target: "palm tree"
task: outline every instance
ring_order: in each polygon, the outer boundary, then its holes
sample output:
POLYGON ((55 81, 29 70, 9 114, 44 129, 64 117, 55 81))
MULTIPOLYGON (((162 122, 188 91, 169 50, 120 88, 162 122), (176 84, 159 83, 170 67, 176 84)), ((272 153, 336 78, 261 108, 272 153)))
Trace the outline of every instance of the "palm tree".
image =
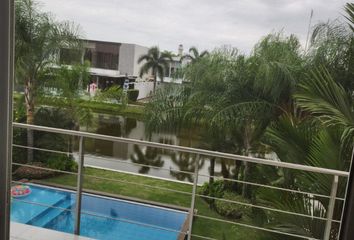
MULTIPOLYGON (((326 68, 322 67, 314 70, 308 74, 307 78, 302 80, 298 85, 298 89, 294 96, 297 106, 301 107, 301 111, 296 111, 292 114, 285 114, 275 122, 267 130, 265 143, 269 145, 277 155, 281 161, 289 162, 345 171, 349 169, 354 137, 354 112, 352 94, 351 89, 346 89, 336 82, 326 68)), ((325 218, 329 199, 316 196, 294 194, 285 192, 281 193, 271 190, 260 190, 259 197, 276 208, 325 218)), ((309 172, 299 172, 287 170, 282 170, 277 180, 271 181, 276 186, 326 195, 330 194, 333 177, 309 172)), ((323 227, 321 221, 310 219, 301 219, 295 216, 290 217, 279 214, 271 214, 269 223, 277 230, 305 235, 310 237, 323 238, 323 227)), ((337 196, 344 196, 345 188, 345 182, 340 182, 337 196)), ((331 239, 337 239, 338 231, 338 225, 332 225, 331 239)), ((341 215, 341 204, 335 208, 334 218, 339 219, 341 215)))
MULTIPOLYGON (((293 91, 295 84, 294 76, 301 68, 297 66, 301 63, 297 52, 299 45, 297 40, 293 37, 283 39, 281 34, 267 36, 257 45, 253 56, 249 58, 238 54, 238 50, 225 48, 215 51, 211 54, 188 66, 185 76, 191 83, 181 87, 179 91, 163 90, 148 104, 147 113, 147 119, 148 125, 158 128, 183 126, 194 128, 198 125, 208 137, 203 136, 203 139, 208 139, 208 149, 216 151, 226 151, 251 156, 259 151, 260 141, 268 124, 277 117, 279 110, 278 105, 291 105, 290 97, 286 95, 293 91), (228 139, 234 140, 234 146, 224 147, 228 139)), ((237 163, 235 169, 235 179, 249 181, 253 165, 245 162, 243 174, 240 174, 241 166, 237 163)), ((250 185, 244 184, 243 193, 244 197, 251 197, 250 185)), ((215 159, 211 159, 210 166, 211 184, 214 171, 215 159)))
MULTIPOLYGON (((168 130, 177 131, 182 128, 188 129, 190 133, 199 126, 203 126, 203 132, 205 132, 205 136, 213 132, 213 136, 218 135, 217 139, 211 136, 212 140, 208 145, 200 146, 212 150, 223 150, 218 148, 221 146, 223 141, 218 141, 219 139, 224 138, 223 131, 218 131, 216 126, 210 126, 208 119, 212 112, 219 111, 210 103, 223 101, 222 95, 225 91, 225 86, 222 80, 222 72, 225 68, 224 62, 220 61, 217 57, 213 58, 205 57, 204 61, 199 61, 189 67, 188 78, 192 80, 192 85, 176 86, 170 86, 159 91, 148 104, 146 110, 146 117, 148 129, 157 131, 168 130), (201 72, 200 76, 191 76, 196 72, 201 72)), ((215 163, 216 159, 212 158, 210 162, 210 182, 213 181, 215 163)))
MULTIPOLYGON (((325 128, 321 123, 314 115, 300 116, 291 116, 288 114, 283 116, 268 129, 266 135, 266 142, 274 151, 281 161, 339 170, 347 170, 349 166, 347 159, 349 159, 351 151, 350 147, 344 151, 340 143, 343 130, 342 128, 334 127, 325 128)), ((269 205, 282 210, 295 212, 325 218, 329 199, 318 196, 294 193, 265 189, 259 189, 258 196, 263 201, 269 205)), ((311 192, 315 194, 326 195, 330 194, 333 177, 328 175, 309 172, 304 172, 291 170, 279 169, 278 173, 278 177, 267 176, 270 185, 290 189, 311 192)), ((323 238, 323 222, 315 219, 287 215, 276 213, 269 213, 269 223, 271 227, 280 231, 299 234, 315 238, 323 238)), ((343 196, 345 191, 345 184, 343 180, 339 185, 337 196, 343 196)), ((341 215, 341 204, 335 208, 334 218, 339 219, 341 215)), ((332 235, 333 239, 337 239, 338 229, 333 225, 332 235)))
POLYGON ((353 32, 349 30, 347 26, 342 22, 335 20, 317 24, 314 28, 311 38, 311 42, 309 50, 306 57, 307 62, 306 67, 310 72, 313 68, 325 67, 335 81, 341 84, 346 89, 350 89, 354 92, 354 83, 352 80, 354 77, 354 41, 353 32))
POLYGON ((181 60, 184 59, 190 59, 192 63, 194 63, 204 57, 209 55, 209 52, 206 50, 205 50, 200 53, 199 52, 197 48, 195 47, 191 47, 189 50, 189 54, 184 55, 181 59, 181 60))
MULTIPOLYGON (((80 96, 80 92, 84 86, 88 83, 90 75, 88 71, 89 63, 85 62, 84 64, 75 64, 70 67, 62 65, 59 68, 51 70, 50 75, 46 76, 46 81, 41 84, 37 91, 41 91, 45 87, 52 88, 56 89, 58 95, 54 96, 46 95, 42 94, 38 94, 37 98, 45 97, 41 101, 51 99, 49 100, 53 102, 58 106, 66 106, 60 110, 65 112, 68 118, 72 120, 74 124, 70 130, 79 130, 81 125, 86 126, 86 131, 94 122, 93 116, 93 112, 90 107, 82 108, 77 104, 77 100, 80 96)), ((73 136, 69 138, 68 151, 71 152, 73 147, 72 142, 73 144, 75 138, 73 136)))
MULTIPOLYGON (((16 80, 24 85, 24 91, 26 107, 27 123, 34 124, 34 115, 36 98, 41 84, 46 80, 45 74, 50 68, 52 64, 56 62, 55 58, 61 48, 80 48, 78 28, 70 23, 66 22, 56 22, 49 13, 40 12, 35 2, 31 0, 16 0, 16 35, 15 50, 16 54, 15 58, 16 70, 16 80)), ((33 131, 29 130, 27 136, 27 142, 29 147, 33 147, 33 131)), ((33 159, 33 151, 28 149, 28 160, 30 163, 33 159)))
MULTIPOLYGON (((291 108, 293 104, 290 95, 294 91, 296 84, 296 78, 301 70, 301 59, 299 55, 299 41, 293 36, 285 37, 280 33, 266 35, 255 47, 251 56, 247 58, 241 55, 231 58, 226 58, 227 64, 226 72, 222 74, 227 76, 225 82, 227 86, 224 96, 224 101, 219 102, 215 101, 211 106, 216 109, 208 119, 220 129, 228 129, 230 133, 230 137, 234 140, 236 153, 248 156, 261 152, 261 146, 260 141, 267 127, 284 109, 291 108)), ((240 163, 236 163, 235 174, 235 180, 242 176, 245 182, 251 181, 251 173, 254 165, 244 162, 243 174, 240 174, 240 163)), ((253 197, 250 185, 243 184, 242 195, 247 198, 253 197)))
MULTIPOLYGON (((316 166, 343 170, 348 172, 350 163, 354 160, 352 153, 354 146, 354 112, 352 90, 343 88, 340 84, 335 81, 326 69, 322 68, 316 69, 310 74, 308 79, 300 84, 298 92, 295 95, 298 105, 313 116, 320 122, 324 129, 334 129, 337 134, 337 139, 328 142, 325 134, 320 138, 321 142, 319 142, 313 152, 314 155, 309 158, 309 164, 316 166), (336 154, 331 155, 328 149, 337 149, 336 154), (331 143, 331 146, 326 146, 325 143, 331 143)), ((331 184, 332 179, 327 176, 320 176, 313 174, 306 177, 310 180, 307 182, 317 182, 317 188, 328 194, 331 184)), ((339 195, 343 196, 345 183, 340 183, 341 189, 339 195)), ((338 233, 338 229, 333 229, 332 233, 335 238, 338 233)), ((335 213, 339 219, 340 217, 340 211, 335 213)))
MULTIPOLYGON (((352 35, 341 28, 325 25, 321 29, 325 29, 327 35, 324 46, 330 46, 321 48, 326 52, 333 53, 335 57, 330 54, 325 54, 325 60, 332 59, 337 59, 340 61, 329 61, 329 65, 325 64, 312 70, 306 79, 299 84, 298 90, 294 97, 298 106, 300 106, 311 118, 315 119, 317 125, 321 126, 321 130, 314 134, 313 131, 306 131, 303 135, 308 137, 310 132, 313 135, 312 140, 305 148, 299 147, 293 152, 300 157, 296 159, 304 159, 310 165, 348 171, 350 164, 353 160, 352 150, 354 146, 353 142, 354 138, 354 118, 353 93, 353 87, 345 81, 341 81, 342 77, 347 78, 350 84, 353 75, 350 75, 350 71, 353 60, 353 39, 352 35), (338 46, 346 46, 343 48, 336 47, 338 42, 342 43, 338 46), (338 67, 338 63, 346 66, 344 68, 338 67), (300 155, 295 152, 302 149, 300 155), (331 44, 335 42, 334 47, 330 48, 331 44), (345 53, 337 56, 341 52, 345 53), (338 73, 338 69, 343 70, 338 73)), ((284 219, 277 217, 281 221, 290 223, 286 228, 279 229, 294 233, 307 231, 307 235, 313 237, 322 238, 323 228, 320 224, 293 218, 284 219)), ((317 189, 319 193, 329 195, 332 180, 330 177, 311 173, 306 173, 298 177, 298 181, 305 189, 317 189)), ((282 205, 289 209, 304 213, 309 215, 326 216, 326 211, 317 211, 328 206, 328 199, 315 199, 323 206, 313 209, 314 202, 311 203, 312 208, 304 209, 304 200, 300 200, 300 205, 296 204, 303 209, 294 208, 294 204, 288 204, 282 196, 282 202, 278 201, 277 206, 282 205)), ((354 31, 353 25, 354 21, 354 4, 348 3, 345 8, 350 28, 354 31)), ((295 138, 289 136, 279 137, 279 131, 273 131, 277 135, 275 139, 280 139, 283 143, 295 138)), ((338 226, 332 226, 331 239, 338 239, 338 226)), ((334 218, 339 219, 341 216, 342 205, 335 208, 334 218)), ((344 196, 345 184, 341 183, 338 196, 344 196)), ((289 146, 277 147, 287 149, 296 149, 294 144, 286 144, 289 146)), ((273 197, 272 203, 276 194, 271 194, 273 197)), ((310 197, 308 196, 302 196, 302 199, 310 197)), ((281 135, 286 135, 283 130, 281 135)))
POLYGON ((163 80, 165 73, 169 66, 169 63, 172 59, 170 53, 166 52, 160 52, 159 48, 155 46, 156 47, 151 47, 148 51, 148 53, 143 55, 139 57, 138 62, 139 64, 144 62, 140 69, 140 77, 141 77, 145 74, 149 73, 151 71, 154 78, 154 86, 153 91, 155 94, 156 88, 157 77, 159 77, 163 83, 163 80))

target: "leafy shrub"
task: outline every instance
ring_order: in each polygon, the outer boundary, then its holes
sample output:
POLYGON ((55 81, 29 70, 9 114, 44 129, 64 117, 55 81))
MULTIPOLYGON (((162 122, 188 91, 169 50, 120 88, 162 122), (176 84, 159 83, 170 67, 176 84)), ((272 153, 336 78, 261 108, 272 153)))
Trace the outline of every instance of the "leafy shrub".
POLYGON ((129 101, 134 102, 136 102, 139 94, 139 90, 135 89, 129 89, 127 92, 127 96, 129 101))
MULTIPOLYGON (((250 216, 252 213, 252 207, 224 201, 220 200, 215 200, 215 208, 218 213, 223 216, 233 219, 238 219, 243 218, 241 217, 245 215, 250 216)), ((230 191, 225 191, 223 195, 223 199, 230 200, 243 203, 250 203, 248 200, 243 198, 242 196, 230 191)))
MULTIPOLYGON (((26 122, 26 115, 25 102, 24 95, 16 94, 15 93, 14 100, 15 100, 14 105, 14 113, 13 111, 14 122, 19 122, 21 123, 26 122)), ((27 130, 18 128, 14 128, 13 131, 13 143, 17 145, 26 145, 27 143, 27 130)), ((13 147, 12 157, 14 163, 26 163, 27 161, 27 150, 23 148, 17 147, 13 147)), ((12 170, 15 171, 18 167, 19 166, 13 165, 12 170)))
MULTIPOLYGON (((27 145, 27 131, 24 129, 14 128, 13 131, 13 142, 14 144, 23 146, 27 145)), ((22 164, 27 162, 27 149, 18 147, 13 147, 12 157, 12 161, 15 163, 22 163, 22 164)), ((15 164, 13 167, 13 169, 14 171, 17 167, 15 164)))
POLYGON ((120 103, 124 105, 126 102, 126 98, 123 89, 119 86, 114 86, 116 85, 112 86, 96 93, 95 100, 100 101, 106 101, 116 103, 120 103))
MULTIPOLYGON (((200 189, 200 193, 203 195, 209 196, 211 197, 222 198, 223 196, 225 187, 224 186, 224 182, 221 180, 217 180, 216 182, 215 180, 211 186, 208 182, 204 183, 200 189)), ((214 200, 210 198, 204 198, 204 200, 208 203, 212 205, 214 202, 214 200)))
POLYGON ((14 172, 14 177, 17 179, 43 179, 52 177, 57 175, 60 174, 60 173, 45 169, 40 169, 43 168, 50 168, 58 170, 75 171, 77 171, 77 166, 76 162, 73 161, 71 157, 65 156, 55 156, 57 157, 52 157, 47 159, 47 161, 39 162, 27 163, 26 165, 36 166, 35 167, 25 166, 21 166, 17 168, 14 172), (39 168, 34 168, 36 167, 41 167, 39 168))
MULTIPOLYGON (((42 179, 55 176, 56 174, 55 172, 37 168, 26 166, 21 166, 17 168, 14 173, 14 177, 16 180, 25 179, 30 179, 28 180, 35 179, 42 179)), ((38 162, 34 162, 32 163, 28 163, 28 165, 45 168, 48 167, 43 163, 38 162)))
POLYGON ((73 159, 71 156, 61 155, 56 155, 58 156, 53 156, 43 161, 48 167, 53 169, 65 171, 69 171, 76 172, 77 170, 77 164, 73 159))
MULTIPOLYGON (((58 108, 40 108, 35 115, 35 124, 43 126, 55 127, 65 129, 74 129, 76 125, 67 110, 58 108)), ((72 148, 73 141, 72 137, 60 134, 54 133, 36 131, 34 134, 34 141, 35 147, 39 148, 59 151, 66 152, 72 152, 72 148)), ((34 158, 36 162, 40 162, 49 168, 66 171, 75 171, 77 168, 76 164, 72 156, 67 155, 59 153, 53 153, 42 151, 38 151, 34 150, 34 158)))

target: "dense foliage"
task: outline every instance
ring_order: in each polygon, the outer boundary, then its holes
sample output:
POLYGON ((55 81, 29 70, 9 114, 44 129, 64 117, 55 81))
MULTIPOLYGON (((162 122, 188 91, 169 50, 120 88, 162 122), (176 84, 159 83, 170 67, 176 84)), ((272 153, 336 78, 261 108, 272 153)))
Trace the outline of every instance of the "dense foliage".
MULTIPOLYGON (((82 42, 80 38, 80 30, 78 26, 70 22, 56 20, 51 13, 42 11, 37 2, 30 0, 16 0, 16 4, 15 63, 17 89, 23 89, 23 96, 17 99, 14 116, 16 121, 46 126, 70 129, 78 129, 79 124, 90 125, 92 121, 92 114, 89 108, 82 109, 75 103, 88 81, 89 75, 88 71, 89 63, 81 63, 80 54, 75 57, 71 56, 72 67, 60 65, 59 56, 61 51, 68 49, 78 53, 82 50, 82 42), (37 102, 43 98, 55 102, 57 106, 62 106, 65 102, 65 107, 58 107, 50 108, 37 106, 37 102)), ((26 149, 18 147, 14 150, 14 162, 33 164, 42 167, 47 167, 59 170, 71 171, 76 169, 76 164, 73 159, 72 152, 72 145, 73 139, 56 134, 14 129, 14 143, 29 147, 26 149), (52 153, 34 150, 36 148, 50 149, 69 153, 65 154, 52 153)), ((32 177, 36 174, 42 175, 38 168, 21 169, 32 177)))
MULTIPOLYGON (((58 54, 62 48, 77 49, 81 48, 80 34, 79 27, 69 22, 62 22, 55 20, 50 13, 42 11, 34 0, 15 0, 16 20, 15 56, 16 82, 23 86, 25 99, 26 113, 26 121, 29 125, 34 123, 35 106, 37 97, 41 94, 43 85, 47 80, 48 76, 53 69, 53 65, 57 63, 58 58, 58 54)), ((34 144, 33 131, 29 130, 27 136, 27 145, 32 148, 34 144)), ((33 151, 29 147, 27 157, 28 162, 33 162, 33 151)))
MULTIPOLYGON (((270 153, 276 154, 274 160, 347 171, 351 163, 354 135, 353 87, 354 79, 354 36, 351 30, 353 22, 353 6, 349 3, 346 8, 350 27, 338 20, 319 24, 314 26, 309 49, 305 53, 295 35, 285 36, 282 32, 269 34, 257 43, 250 55, 240 54, 236 48, 220 48, 190 63, 182 70, 186 84, 159 89, 147 106, 146 121, 150 131, 178 130, 182 128, 196 129, 204 144, 198 147, 244 155, 262 157, 270 153)), ((277 169, 238 161, 234 162, 223 159, 209 159, 210 180, 201 190, 210 206, 222 215, 238 219, 240 210, 220 200, 216 202, 212 197, 228 197, 240 202, 250 202, 256 206, 268 206, 305 215, 325 218, 327 213, 328 199, 319 196, 329 195, 334 177, 319 174, 285 169, 277 169), (273 190, 241 183, 246 181, 274 186, 273 190), (279 190, 275 188, 282 188, 315 193, 313 196, 279 190), (221 172, 215 172, 216 161, 221 165, 221 172), (213 181, 216 176, 222 176, 223 183, 213 181)), ((260 215, 267 216, 254 224, 288 233, 302 235, 319 239, 323 238, 323 220, 314 219, 270 211, 260 211, 260 215)), ((345 180, 340 179, 337 196, 344 196, 345 180)), ((338 203, 334 213, 334 219, 340 219, 342 203, 338 203)), ((331 236, 334 240, 338 234, 338 224, 333 224, 331 236)))
POLYGON ((130 102, 136 102, 138 98, 139 94, 139 90, 137 89, 129 89, 127 92, 127 97, 130 102))

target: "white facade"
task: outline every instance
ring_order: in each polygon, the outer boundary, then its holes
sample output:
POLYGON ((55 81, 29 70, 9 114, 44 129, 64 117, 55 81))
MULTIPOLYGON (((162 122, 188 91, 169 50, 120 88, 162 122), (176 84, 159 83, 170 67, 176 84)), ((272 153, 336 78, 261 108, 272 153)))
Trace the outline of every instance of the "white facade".
POLYGON ((149 97, 153 91, 153 89, 154 83, 150 81, 142 81, 140 82, 135 82, 134 88, 138 90, 139 90, 138 100, 141 99, 143 99, 149 97))
MULTIPOLYGON (((115 43, 119 45, 119 49, 116 53, 118 56, 118 64, 117 69, 106 69, 94 67, 91 67, 89 71, 94 75, 110 77, 123 77, 127 74, 131 76, 139 78, 139 74, 140 68, 143 63, 138 64, 138 58, 142 55, 147 53, 149 49, 146 47, 134 44, 122 43, 115 43)), ((95 41, 88 40, 86 44, 86 48, 91 49, 95 48, 95 41)), ((100 42, 100 44, 105 44, 104 42, 100 42)), ((107 42, 107 45, 112 43, 107 42)))
MULTIPOLYGON (((141 67, 144 63, 143 62, 139 64, 138 61, 139 57, 147 53, 149 49, 146 47, 134 44, 132 44, 122 43, 120 47, 119 56, 119 64, 118 69, 124 76, 126 73, 129 75, 135 76, 139 78, 140 69, 141 67)), ((144 75, 143 78, 144 80, 144 75)))
MULTIPOLYGON (((167 69, 166 70, 164 78, 163 77, 163 82, 168 83, 176 83, 180 84, 183 82, 183 78, 180 76, 178 77, 175 75, 176 71, 180 70, 183 67, 188 64, 189 60, 187 59, 181 59, 181 57, 179 56, 174 56, 176 57, 172 57, 172 61, 169 62, 169 68, 167 69)), ((161 79, 160 78, 157 80, 161 82, 161 79)))
MULTIPOLYGON (((90 61, 91 65, 89 69, 91 76, 91 81, 95 82, 100 89, 104 89, 116 84, 122 87, 127 75, 130 83, 135 85, 134 88, 139 90, 139 94, 138 99, 148 98, 153 90, 153 77, 151 72, 147 73, 140 77, 140 70, 145 62, 138 63, 138 59, 143 55, 147 54, 150 48, 134 44, 110 42, 90 40, 84 40, 85 46, 85 50, 82 57, 82 61, 85 60, 90 61)), ((158 80, 157 86, 159 86, 161 82, 182 84, 182 78, 176 78, 175 72, 188 62, 187 58, 181 61, 181 57, 183 54, 183 47, 181 44, 178 49, 179 55, 174 57, 169 63, 164 75, 163 81, 158 77, 157 82, 158 80)), ((60 53, 60 61, 66 59, 70 61, 70 54, 66 55, 65 54, 68 50, 63 49, 62 56, 60 53)))

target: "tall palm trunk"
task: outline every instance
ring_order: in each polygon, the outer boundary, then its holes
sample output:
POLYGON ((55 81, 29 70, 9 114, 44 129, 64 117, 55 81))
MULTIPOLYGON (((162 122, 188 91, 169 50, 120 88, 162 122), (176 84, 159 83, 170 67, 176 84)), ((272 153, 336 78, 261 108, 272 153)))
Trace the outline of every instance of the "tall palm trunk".
MULTIPOLYGON (((250 154, 250 132, 248 131, 250 127, 251 126, 246 125, 245 129, 244 140, 245 151, 244 154, 245 156, 249 156, 250 154)), ((244 177, 243 181, 246 182, 250 181, 249 180, 250 174, 251 173, 250 171, 251 167, 249 162, 244 162, 244 177)), ((242 192, 242 196, 245 198, 250 198, 250 185, 249 185, 245 183, 243 185, 242 192)))
MULTIPOLYGON (((30 79, 29 81, 28 79, 25 84, 25 93, 26 113, 26 119, 27 117, 26 123, 29 124, 33 125, 34 123, 34 105, 32 88, 30 79)), ((27 132, 27 147, 28 145, 27 154, 27 160, 29 163, 34 161, 33 160, 33 149, 32 149, 34 145, 34 135, 33 130, 28 129, 27 132)))
POLYGON ((226 163, 225 159, 221 159, 221 171, 223 178, 229 178, 229 176, 230 174, 228 169, 226 163))
MULTIPOLYGON (((238 181, 239 179, 239 177, 242 165, 242 161, 236 161, 235 165, 237 166, 235 166, 234 177, 233 175, 234 179, 234 180, 238 181)), ((240 192, 238 188, 239 188, 239 186, 238 182, 233 182, 232 187, 234 190, 240 192)))
POLYGON ((209 186, 210 186, 214 183, 215 169, 215 164, 216 158, 214 157, 213 156, 210 160, 210 171, 209 182, 209 186))
POLYGON ((157 72, 155 69, 153 72, 154 77, 153 90, 154 95, 156 91, 157 79, 157 72))
MULTIPOLYGON (((251 166, 250 168, 250 164, 249 162, 245 162, 244 165, 245 166, 244 169, 244 177, 243 181, 246 182, 250 181, 249 180, 250 170, 251 166)), ((242 192, 242 196, 245 198, 250 198, 250 186, 248 184, 244 183, 243 186, 242 192)))

